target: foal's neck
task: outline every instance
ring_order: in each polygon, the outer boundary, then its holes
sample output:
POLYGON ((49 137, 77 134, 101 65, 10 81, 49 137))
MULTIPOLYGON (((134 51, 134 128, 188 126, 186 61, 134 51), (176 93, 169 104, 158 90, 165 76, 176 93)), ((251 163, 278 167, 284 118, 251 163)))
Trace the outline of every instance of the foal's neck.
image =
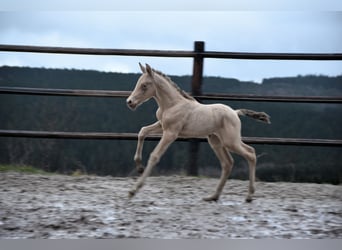
POLYGON ((165 79, 158 75, 157 79, 156 80, 156 94, 155 98, 157 103, 159 107, 163 110, 167 109, 181 102, 186 100, 176 88, 172 85, 165 79))

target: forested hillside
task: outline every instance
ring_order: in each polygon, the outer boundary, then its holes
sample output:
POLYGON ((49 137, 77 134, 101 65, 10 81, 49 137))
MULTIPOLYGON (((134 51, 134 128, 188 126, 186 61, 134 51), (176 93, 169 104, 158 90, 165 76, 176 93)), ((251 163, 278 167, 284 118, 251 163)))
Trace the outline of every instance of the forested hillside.
MULTIPOLYGON (((141 127, 155 121, 156 104, 152 100, 133 112, 128 109, 123 98, 69 97, 17 95, 0 94, 0 129, 61 131, 112 132, 138 132, 141 127)), ((49 171, 68 173, 78 170, 92 174, 122 176, 130 174, 134 167, 133 157, 136 145, 135 141, 27 139, 23 138, 0 138, 0 163, 23 164, 33 165, 49 171)), ((247 108, 264 111, 271 115, 272 125, 267 125, 242 117, 242 136, 250 136, 342 139, 342 106, 335 104, 274 103, 259 103, 230 101, 225 103, 235 108, 247 108)), ((342 149, 326 147, 306 147, 257 145, 256 147, 258 158, 257 177, 262 180, 275 181, 279 180, 288 181, 323 182, 340 183, 342 179, 342 149)), ((0 86, 112 90, 132 90, 140 74, 108 73, 93 71, 8 67, 0 67, 0 86)), ((203 93, 232 93, 278 95, 342 96, 342 77, 310 76, 266 79, 260 84, 216 77, 204 77, 203 93)), ((188 144, 184 142, 176 142, 170 148, 156 168, 155 173, 162 174, 184 174, 188 161, 188 144)), ((200 174, 216 176, 220 174, 219 163, 207 144, 202 142, 199 156, 200 174)), ((238 156, 234 155, 235 165, 232 177, 247 179, 247 163, 238 156)), ((191 76, 170 76, 184 90, 189 91, 191 76)), ((157 142, 146 142, 144 150, 145 161, 157 142)))

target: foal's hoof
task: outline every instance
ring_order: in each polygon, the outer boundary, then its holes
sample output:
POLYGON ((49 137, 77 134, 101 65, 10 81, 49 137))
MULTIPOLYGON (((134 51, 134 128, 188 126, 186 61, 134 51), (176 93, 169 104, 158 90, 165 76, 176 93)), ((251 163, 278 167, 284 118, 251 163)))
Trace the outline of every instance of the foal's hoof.
POLYGON ((210 202, 213 201, 217 202, 219 198, 218 196, 209 196, 211 197, 207 197, 203 198, 203 202, 204 201, 210 202))
POLYGON ((251 203, 253 200, 251 196, 247 196, 245 200, 247 203, 251 203))
POLYGON ((128 193, 128 197, 131 198, 135 196, 136 191, 134 190, 130 190, 128 193))
POLYGON ((137 171, 140 175, 141 174, 144 172, 144 167, 143 166, 139 166, 138 168, 137 166, 137 171))

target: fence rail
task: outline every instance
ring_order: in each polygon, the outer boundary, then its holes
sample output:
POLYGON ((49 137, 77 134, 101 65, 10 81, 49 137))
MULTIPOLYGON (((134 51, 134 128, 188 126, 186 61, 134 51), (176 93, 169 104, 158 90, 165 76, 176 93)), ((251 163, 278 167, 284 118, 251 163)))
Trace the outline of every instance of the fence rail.
MULTIPOLYGON (((342 96, 333 97, 327 96, 268 96, 252 95, 230 94, 208 93, 205 94, 193 96, 202 100, 229 100, 242 101, 265 102, 288 102, 311 103, 342 103, 342 96)), ((119 97, 126 98, 130 95, 131 91, 122 91, 100 90, 91 90, 69 89, 60 89, 38 88, 12 87, 0 87, 0 94, 8 94, 31 95, 44 95, 63 96, 98 97, 119 97)))
MULTIPOLYGON (((46 131, 36 131, 14 130, 0 130, 0 137, 9 137, 32 138, 38 138, 45 139, 43 138, 60 139, 80 139, 103 140, 138 140, 138 134, 134 133, 109 133, 87 132, 68 132, 46 131)), ((318 139, 289 138, 280 138, 258 137, 243 137, 242 139, 245 143, 254 144, 284 145, 311 146, 321 146, 338 147, 342 146, 342 140, 318 139)), ((155 141, 160 140, 161 135, 151 135, 146 138, 146 140, 155 141)), ((194 140, 189 138, 178 138, 177 141, 189 141, 194 140)), ((206 138, 201 138, 196 140, 203 142, 207 141, 206 138)))
POLYGON ((36 46, 14 45, 0 45, 0 51, 15 52, 45 53, 75 54, 92 55, 106 55, 129 56, 141 56, 164 57, 189 57, 194 58, 195 56, 199 56, 205 58, 228 59, 239 59, 262 60, 342 60, 342 53, 261 53, 239 52, 228 52, 206 51, 201 52, 180 50, 153 50, 131 49, 110 49, 88 48, 60 47, 36 46))

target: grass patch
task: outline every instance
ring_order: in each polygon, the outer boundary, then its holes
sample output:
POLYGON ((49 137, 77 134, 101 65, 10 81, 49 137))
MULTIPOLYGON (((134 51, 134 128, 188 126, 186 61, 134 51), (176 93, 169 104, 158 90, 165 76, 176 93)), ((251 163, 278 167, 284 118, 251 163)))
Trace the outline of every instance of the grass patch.
POLYGON ((71 176, 76 177, 87 175, 85 174, 80 170, 78 169, 74 171, 71 173, 71 176))
POLYGON ((4 165, 0 164, 0 172, 15 172, 31 174, 49 174, 49 173, 45 171, 31 166, 23 165, 4 165))

